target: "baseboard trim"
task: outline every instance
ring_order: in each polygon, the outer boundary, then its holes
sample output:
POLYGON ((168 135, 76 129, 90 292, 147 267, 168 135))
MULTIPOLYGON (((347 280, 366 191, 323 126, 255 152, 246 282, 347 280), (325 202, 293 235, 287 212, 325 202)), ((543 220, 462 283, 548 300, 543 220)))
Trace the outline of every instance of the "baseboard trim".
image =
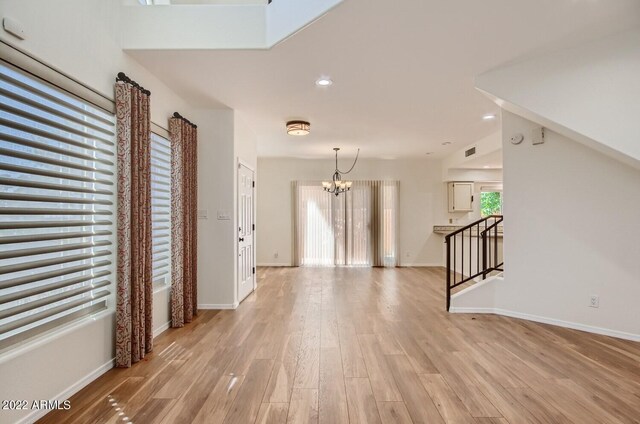
POLYGON ((443 265, 439 263, 402 263, 401 262, 400 267, 443 267, 443 265))
POLYGON ((449 313, 458 313, 465 314, 463 313, 474 314, 498 314, 494 308, 489 308, 467 307, 460 307, 450 306, 449 313))
POLYGON ((545 317, 519 312, 496 308, 484 308, 462 307, 451 307, 449 312, 457 313, 495 314, 514 318, 527 320, 582 331, 633 341, 640 342, 640 334, 635 334, 609 329, 572 322, 545 317))
MULTIPOLYGON (((61 401, 67 400, 72 396, 115 366, 115 358, 109 361, 88 374, 84 377, 67 388, 53 399, 61 401)), ((26 416, 16 422, 16 424, 23 424, 32 423, 43 417, 52 410, 45 409, 43 410, 35 410, 26 416)))
POLYGON ((289 263, 259 263, 258 262, 257 267, 293 267, 293 265, 289 263))
POLYGON ((167 321, 167 322, 163 324, 159 327, 154 330, 153 333, 153 337, 155 338, 157 337, 165 331, 170 328, 171 322, 172 321, 167 321))
POLYGON ((230 304, 198 304, 198 309, 207 310, 236 310, 239 304, 240 303, 237 302, 230 304))

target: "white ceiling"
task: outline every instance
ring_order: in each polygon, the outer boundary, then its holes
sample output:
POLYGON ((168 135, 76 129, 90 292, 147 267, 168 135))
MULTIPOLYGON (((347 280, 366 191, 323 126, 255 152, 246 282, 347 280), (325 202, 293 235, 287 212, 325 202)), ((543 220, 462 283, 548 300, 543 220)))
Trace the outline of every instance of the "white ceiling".
POLYGON ((131 51, 132 55, 197 107, 230 107, 238 111, 259 136, 259 156, 304 157, 331 157, 333 146, 341 146, 346 155, 360 147, 362 157, 423 157, 428 151, 439 157, 498 130, 500 122, 481 120, 483 113, 498 113, 498 107, 474 89, 474 76, 507 62, 557 49, 640 25, 640 0, 401 0, 347 0, 324 17, 268 51, 131 51), (311 121, 311 135, 304 137, 286 136, 285 122, 291 118, 311 121), (315 87, 315 79, 325 75, 333 78, 334 84, 328 88, 315 87))

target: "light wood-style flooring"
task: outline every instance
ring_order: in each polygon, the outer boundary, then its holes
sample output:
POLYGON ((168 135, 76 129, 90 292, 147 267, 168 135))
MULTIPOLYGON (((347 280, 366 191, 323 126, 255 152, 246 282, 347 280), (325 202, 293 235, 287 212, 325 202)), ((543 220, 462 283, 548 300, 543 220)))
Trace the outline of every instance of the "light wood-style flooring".
POLYGON ((640 344, 501 316, 449 314, 444 311, 444 271, 439 268, 363 269, 335 268, 260 268, 258 289, 234 311, 202 311, 194 322, 182 329, 169 329, 157 339, 154 352, 131 369, 113 369, 71 398, 72 409, 48 414, 41 423, 239 423, 456 423, 482 424, 529 423, 640 423, 640 344))

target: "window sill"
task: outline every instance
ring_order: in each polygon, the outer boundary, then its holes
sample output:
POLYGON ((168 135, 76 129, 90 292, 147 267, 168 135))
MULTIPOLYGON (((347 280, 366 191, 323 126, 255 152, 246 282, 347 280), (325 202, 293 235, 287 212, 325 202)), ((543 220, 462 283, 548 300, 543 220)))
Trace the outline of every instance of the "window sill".
POLYGON ((76 321, 70 322, 62 326, 42 334, 15 346, 7 347, 5 351, 0 352, 0 365, 15 358, 40 347, 77 330, 100 320, 110 317, 115 320, 115 308, 108 308, 93 315, 83 317, 76 321))

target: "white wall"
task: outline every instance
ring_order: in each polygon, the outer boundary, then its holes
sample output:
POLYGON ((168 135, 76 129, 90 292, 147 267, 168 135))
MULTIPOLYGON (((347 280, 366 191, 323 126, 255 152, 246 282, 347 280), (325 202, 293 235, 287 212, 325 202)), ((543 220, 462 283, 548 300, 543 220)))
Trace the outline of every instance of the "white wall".
POLYGON ((198 219, 198 302, 200 308, 216 308, 216 306, 231 305, 235 302, 234 288, 235 284, 235 256, 232 247, 235 242, 234 199, 234 112, 230 110, 197 110, 192 113, 192 120, 198 124, 198 210, 207 211, 207 219, 198 219), (218 210, 230 216, 230 220, 217 220, 218 210))
POLYGON ((640 205, 640 171, 547 129, 545 145, 532 146, 528 138, 519 146, 510 145, 507 137, 518 132, 527 134, 536 124, 508 112, 503 112, 504 180, 504 206, 506 219, 504 225, 505 263, 504 281, 497 280, 480 289, 484 293, 471 303, 463 298, 454 300, 453 305, 479 309, 495 307, 500 313, 633 339, 640 340, 640 260, 640 226, 638 220, 640 205), (600 308, 588 307, 591 294, 600 297, 600 308))
POLYGON ((497 298, 497 303, 506 309, 596 327, 640 335, 640 243, 640 227, 638 221, 640 206, 640 171, 634 169, 556 133, 547 130, 545 145, 532 146, 529 140, 516 147, 506 140, 510 135, 518 132, 529 134, 536 124, 504 111, 503 124, 505 214, 505 283, 497 298), (590 295, 600 295, 600 305, 598 309, 588 307, 590 295))
MULTIPOLYGON (((11 17, 23 23, 28 38, 21 42, 0 29, 0 38, 28 52, 32 55, 113 99, 113 86, 116 73, 122 70, 151 91, 151 113, 153 121, 165 127, 168 116, 177 110, 190 117, 186 103, 149 72, 120 50, 118 19, 121 5, 120 0, 65 0, 63 4, 46 0, 1 0, 0 5, 0 17, 11 17)), ((73 392, 110 367, 114 356, 114 313, 106 313, 84 323, 82 327, 48 339, 39 339, 38 344, 0 356, 0 399, 65 399, 73 392)), ((167 306, 169 291, 163 290, 154 295, 154 329, 163 329, 169 319, 167 306)), ((0 423, 16 422, 30 411, 9 411, 1 410, 0 423)))
POLYGON ((193 120, 198 123, 198 210, 206 211, 207 219, 198 219, 198 301, 200 309, 229 309, 237 306, 236 267, 237 247, 237 169, 236 164, 239 159, 255 170, 257 161, 256 150, 256 136, 239 114, 230 109, 222 110, 197 110, 192 113, 193 120), (229 219, 217 219, 218 212, 228 215, 229 219))
MULTIPOLYGON (((435 160, 390 160, 360 159, 354 170, 347 178, 354 180, 376 179, 400 180, 400 261, 403 266, 420 265, 443 265, 443 237, 432 233, 433 225, 446 223, 446 186, 442 181, 440 162, 435 160)), ((292 225, 291 180, 325 180, 331 177, 335 164, 333 160, 312 160, 284 158, 258 158, 257 207, 257 261, 259 265, 270 264, 288 266, 292 264, 292 225), (277 251, 278 258, 273 257, 277 251)), ((344 168, 352 156, 345 153, 341 163, 344 168)))
POLYGON ((551 54, 498 68, 477 77, 476 86, 496 100, 502 107, 612 156, 640 168, 640 143, 636 142, 640 130, 640 58, 640 28, 551 54))

